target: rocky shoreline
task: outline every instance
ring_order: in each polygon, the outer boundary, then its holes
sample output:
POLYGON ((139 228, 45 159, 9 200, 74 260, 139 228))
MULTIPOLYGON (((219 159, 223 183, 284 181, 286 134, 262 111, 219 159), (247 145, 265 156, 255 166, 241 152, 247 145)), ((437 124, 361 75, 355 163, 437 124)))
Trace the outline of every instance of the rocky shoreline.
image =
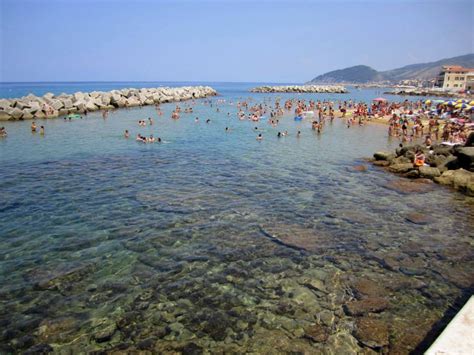
MULTIPOLYGON (((465 96, 458 93, 439 90, 423 89, 398 89, 400 90, 396 90, 384 92, 384 94, 394 95, 411 96, 426 96, 447 97, 456 97, 465 96)), ((466 96, 469 97, 473 97, 471 96, 466 96)))
POLYGON ((0 99, 0 121, 33 119, 48 118, 54 118, 69 114, 91 112, 99 110, 106 110, 125 107, 132 107, 181 101, 200 98, 217 95, 216 90, 208 86, 195 86, 193 87, 180 87, 174 88, 166 87, 137 89, 133 88, 114 90, 108 92, 96 91, 88 93, 77 92, 73 94, 64 94, 56 95, 48 93, 40 97, 30 94, 21 98, 5 99, 0 99))
POLYGON ((290 86, 262 86, 256 87, 250 90, 250 92, 261 93, 348 93, 347 89, 343 86, 328 86, 306 85, 292 85, 290 86))
MULTIPOLYGON (((372 161, 374 165, 379 166, 386 167, 390 172, 395 173, 410 179, 423 179, 422 183, 428 179, 440 184, 450 186, 459 191, 469 196, 474 196, 474 147, 434 145, 429 149, 424 146, 416 144, 397 148, 395 152, 376 152, 372 161), (417 150, 423 151, 426 157, 426 161, 427 166, 414 167, 413 160, 417 150)), ((395 187, 395 190, 405 193, 416 192, 423 189, 421 184, 414 184, 407 179, 406 183, 401 183, 395 187)))

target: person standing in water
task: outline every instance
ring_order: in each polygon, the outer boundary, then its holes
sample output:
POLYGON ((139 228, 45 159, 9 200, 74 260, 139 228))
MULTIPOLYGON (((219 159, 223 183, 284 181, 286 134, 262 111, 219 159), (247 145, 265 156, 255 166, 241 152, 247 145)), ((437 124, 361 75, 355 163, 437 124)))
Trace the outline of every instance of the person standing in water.
POLYGON ((41 126, 40 129, 40 134, 43 135, 45 134, 45 131, 44 126, 41 126))
POLYGON ((37 129, 37 127, 34 120, 31 125, 31 129, 32 133, 36 133, 37 129))

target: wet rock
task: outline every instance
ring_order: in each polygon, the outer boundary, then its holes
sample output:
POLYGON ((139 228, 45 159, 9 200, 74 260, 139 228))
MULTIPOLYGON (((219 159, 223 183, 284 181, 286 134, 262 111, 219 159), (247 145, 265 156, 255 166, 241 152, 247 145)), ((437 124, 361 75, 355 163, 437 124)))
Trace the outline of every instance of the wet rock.
POLYGON ((318 324, 314 324, 304 329, 304 336, 314 342, 318 343, 322 343, 326 342, 330 334, 329 330, 325 327, 322 326, 318 324))
POLYGON ((413 169, 413 164, 411 163, 405 163, 401 164, 394 164, 389 166, 389 171, 396 173, 404 173, 408 172, 413 169))
POLYGON ((344 306, 345 312, 349 315, 354 316, 358 316, 363 315, 369 313, 378 313, 384 311, 389 306, 389 302, 385 298, 377 297, 370 297, 372 298, 367 298, 360 300, 352 301, 348 303, 344 306))
POLYGON ((454 154, 458 157, 458 162, 461 168, 474 172, 474 147, 457 147, 456 146, 454 154))
POLYGON ((420 179, 413 181, 411 180, 402 179, 398 180, 393 180, 383 186, 389 189, 395 191, 402 194, 425 193, 432 190, 433 186, 420 179))
POLYGON ((418 168, 420 169, 419 170, 420 176, 423 177, 433 179, 436 177, 439 177, 441 174, 438 168, 422 166, 418 168))
POLYGON ((111 339, 117 329, 115 322, 111 321, 106 321, 98 327, 95 331, 95 332, 93 336, 94 340, 98 342, 99 343, 107 341, 111 339))
POLYGON ((404 175, 406 177, 410 179, 416 179, 420 177, 420 173, 418 169, 414 169, 412 170, 411 170, 404 175))
POLYGON ((415 212, 414 212, 406 215, 405 219, 410 222, 416 224, 424 225, 429 223, 432 222, 431 218, 427 215, 421 213, 415 212))
POLYGON ((38 339, 42 342, 55 342, 63 340, 67 334, 77 329, 77 322, 74 318, 68 317, 54 319, 46 320, 42 321, 38 329, 38 339))
POLYGON ((153 350, 156 340, 153 338, 148 338, 137 343, 136 347, 140 350, 153 350))
POLYGON ((398 156, 398 157, 392 160, 391 163, 394 164, 408 164, 408 163, 412 164, 412 161, 409 159, 403 156, 398 156))
POLYGON ((380 160, 389 161, 395 158, 396 157, 395 154, 394 154, 390 152, 381 151, 374 153, 374 155, 373 155, 376 160, 380 160))
POLYGON ((184 346, 179 349, 183 355, 200 355, 204 353, 204 349, 200 346, 193 342, 189 342, 191 343, 188 343, 184 346))
POLYGON ((360 279, 354 282, 352 286, 356 296, 360 299, 364 297, 379 297, 387 295, 387 289, 379 283, 368 279, 360 279))
POLYGON ((354 170, 356 171, 363 172, 367 171, 367 166, 363 165, 356 165, 358 166, 354 166, 353 169, 354 170))
POLYGON ((324 325, 327 327, 332 327, 335 321, 335 316, 333 312, 329 310, 324 310, 316 314, 317 319, 324 325))
POLYGON ((23 354, 27 355, 40 354, 47 354, 53 352, 53 348, 48 344, 37 344, 25 351, 23 354))
POLYGON ((374 161, 373 164, 375 166, 385 167, 390 165, 390 162, 385 160, 376 160, 378 161, 374 161))
MULTIPOLYGON (((17 349, 21 349, 28 348, 34 345, 35 342, 35 338, 32 336, 30 335, 26 335, 17 339, 14 339, 11 343, 12 346, 17 349)), ((1 354, 1 350, 0 352, 1 354)))
POLYGON ((356 320, 356 328, 353 334, 358 341, 367 346, 374 349, 378 349, 387 346, 389 343, 389 328, 387 324, 381 320, 369 317, 363 317, 356 320))

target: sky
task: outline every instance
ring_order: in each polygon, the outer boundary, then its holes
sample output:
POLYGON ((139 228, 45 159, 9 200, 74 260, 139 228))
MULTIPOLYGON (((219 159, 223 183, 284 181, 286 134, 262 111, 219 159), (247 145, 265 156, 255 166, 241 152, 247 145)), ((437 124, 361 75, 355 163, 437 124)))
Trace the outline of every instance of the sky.
POLYGON ((393 0, 365 1, 332 0, 222 1, 178 0, 174 1, 130 0, 0 0, 0 81, 172 81, 305 82, 324 72, 361 64, 368 65, 378 70, 394 69, 405 65, 432 61, 474 52, 474 0, 393 0))

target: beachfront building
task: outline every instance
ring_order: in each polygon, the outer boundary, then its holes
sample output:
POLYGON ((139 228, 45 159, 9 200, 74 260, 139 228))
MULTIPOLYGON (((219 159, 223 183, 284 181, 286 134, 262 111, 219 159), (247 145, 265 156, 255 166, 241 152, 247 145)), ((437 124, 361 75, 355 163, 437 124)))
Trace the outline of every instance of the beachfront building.
POLYGON ((453 65, 451 66, 443 66, 439 74, 436 82, 436 86, 447 90, 456 91, 472 90, 473 83, 474 79, 474 68, 465 68, 461 66, 453 65))

